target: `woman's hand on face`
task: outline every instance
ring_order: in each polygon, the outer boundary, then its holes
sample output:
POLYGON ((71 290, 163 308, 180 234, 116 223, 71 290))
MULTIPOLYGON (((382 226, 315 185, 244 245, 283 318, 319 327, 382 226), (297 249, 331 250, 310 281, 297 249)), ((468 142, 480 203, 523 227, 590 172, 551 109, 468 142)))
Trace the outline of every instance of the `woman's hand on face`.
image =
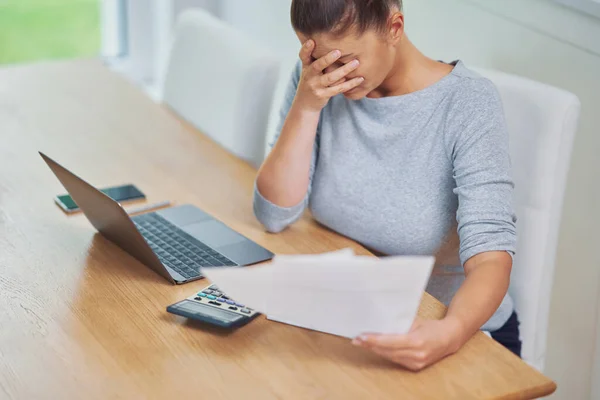
POLYGON ((320 112, 327 103, 331 97, 346 92, 360 85, 365 80, 360 76, 347 81, 346 76, 360 66, 358 60, 354 60, 330 72, 324 71, 329 67, 335 63, 341 56, 340 50, 334 50, 313 62, 312 54, 314 49, 314 40, 308 40, 302 47, 299 54, 303 65, 302 72, 296 95, 295 101, 304 109, 312 111, 320 112))
POLYGON ((444 319, 440 320, 421 320, 417 319, 408 334, 402 335, 363 334, 353 340, 353 344, 370 350, 379 355, 412 371, 419 371, 452 354, 461 347, 461 330, 456 321, 444 319))

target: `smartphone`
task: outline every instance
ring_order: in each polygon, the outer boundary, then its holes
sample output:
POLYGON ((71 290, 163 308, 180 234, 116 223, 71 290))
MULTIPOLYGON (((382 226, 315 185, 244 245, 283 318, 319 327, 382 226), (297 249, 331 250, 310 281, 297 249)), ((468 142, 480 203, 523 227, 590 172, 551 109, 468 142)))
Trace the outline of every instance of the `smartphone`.
MULTIPOLYGON (((145 196, 138 188, 131 184, 124 185, 100 189, 104 193, 117 202, 122 203, 135 200, 144 199, 145 196)), ((66 213, 73 213, 79 211, 79 208, 70 195, 59 195, 55 197, 55 201, 66 213)))

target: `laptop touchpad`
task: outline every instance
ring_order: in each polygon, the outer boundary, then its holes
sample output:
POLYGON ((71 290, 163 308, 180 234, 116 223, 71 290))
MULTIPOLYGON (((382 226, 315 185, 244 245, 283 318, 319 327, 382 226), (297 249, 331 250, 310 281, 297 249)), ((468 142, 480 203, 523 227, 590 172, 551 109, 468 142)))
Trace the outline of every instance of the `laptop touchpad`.
POLYGON ((195 223, 182 227, 183 230, 195 238, 209 246, 215 248, 242 242, 246 240, 246 238, 216 220, 210 220, 203 222, 195 223))

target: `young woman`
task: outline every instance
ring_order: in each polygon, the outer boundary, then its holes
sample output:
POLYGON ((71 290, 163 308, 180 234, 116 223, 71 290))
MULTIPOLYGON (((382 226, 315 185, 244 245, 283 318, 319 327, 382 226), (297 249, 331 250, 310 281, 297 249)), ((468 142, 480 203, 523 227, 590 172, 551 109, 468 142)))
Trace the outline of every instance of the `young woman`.
POLYGON ((448 298, 449 310, 443 320, 417 320, 407 335, 384 335, 368 332, 353 341, 409 369, 419 370, 457 351, 478 329, 484 329, 515 353, 520 354, 518 323, 511 300, 507 295, 516 238, 507 132, 500 98, 492 83, 470 70, 460 60, 449 64, 426 58, 405 35, 401 0, 294 0, 291 9, 292 24, 301 43, 300 60, 292 77, 282 111, 277 141, 257 176, 254 204, 255 214, 268 231, 279 232, 298 219, 308 205, 317 221, 379 253, 393 255, 437 255, 440 263, 450 264, 442 258, 451 253, 457 255, 455 264, 464 268, 460 284, 432 285, 430 292, 440 299, 448 298))

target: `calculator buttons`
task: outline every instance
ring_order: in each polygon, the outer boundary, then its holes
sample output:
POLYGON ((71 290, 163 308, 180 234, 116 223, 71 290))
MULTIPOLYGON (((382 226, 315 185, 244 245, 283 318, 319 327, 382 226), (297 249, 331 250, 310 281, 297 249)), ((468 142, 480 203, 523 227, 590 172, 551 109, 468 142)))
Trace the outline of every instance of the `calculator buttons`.
POLYGON ((211 285, 203 289, 194 296, 189 298, 207 305, 225 308, 234 312, 241 318, 242 314, 249 317, 256 312, 250 308, 249 308, 244 305, 233 300, 229 297, 215 285, 211 285))

